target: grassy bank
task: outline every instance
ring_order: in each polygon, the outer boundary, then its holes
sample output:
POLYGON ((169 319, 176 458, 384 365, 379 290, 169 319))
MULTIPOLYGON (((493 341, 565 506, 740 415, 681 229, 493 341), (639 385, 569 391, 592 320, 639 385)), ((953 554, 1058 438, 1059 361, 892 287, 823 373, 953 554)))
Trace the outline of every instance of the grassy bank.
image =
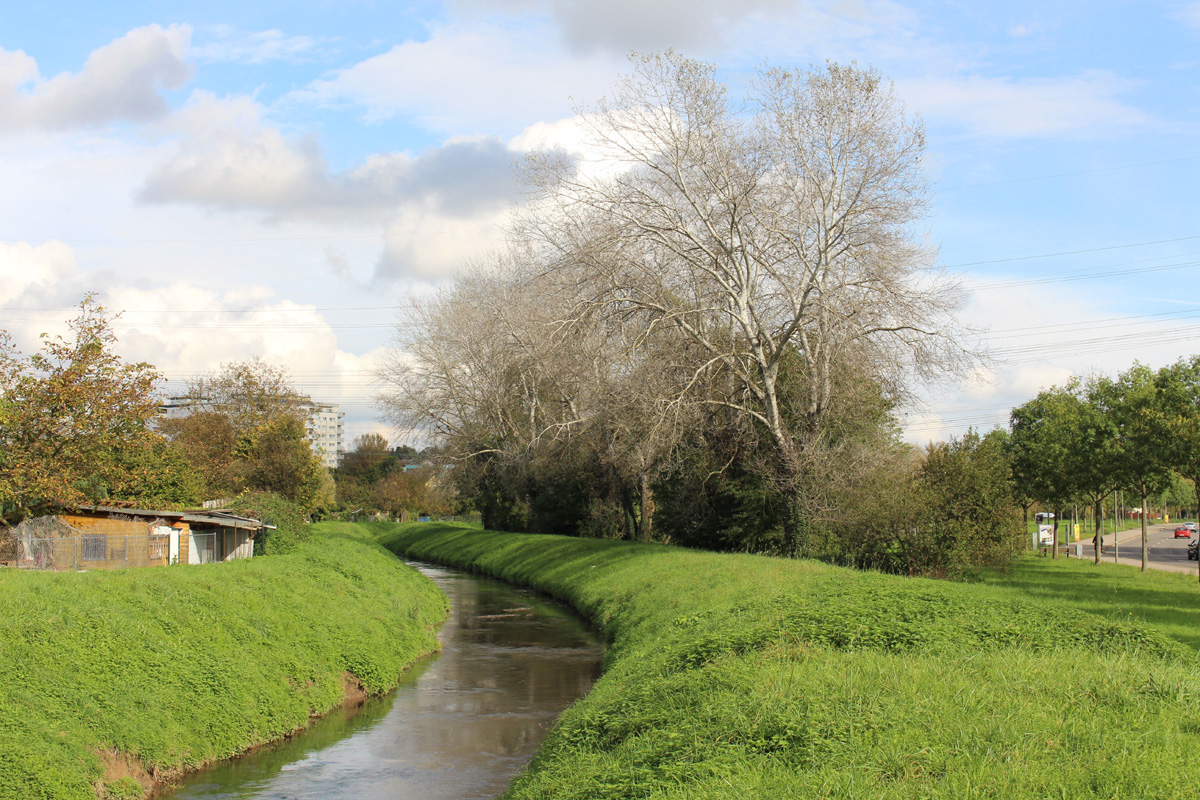
POLYGON ((347 525, 327 525, 296 553, 222 564, 56 574, 0 570, 0 798, 15 800, 50 798, 140 797, 155 782, 288 734, 352 696, 385 692, 411 663, 436 647, 436 627, 446 615, 445 597, 432 584, 347 525))
POLYGON ((728 798, 733 797, 1010 798, 1191 798, 1200 782, 1200 681, 1196 653, 1148 624, 1081 612, 1052 599, 1029 600, 1011 588, 957 584, 853 572, 816 563, 696 552, 650 545, 485 532, 428 524, 374 527, 382 543, 397 552, 485 572, 555 594, 588 615, 611 640, 606 673, 589 696, 564 713, 529 769, 510 789, 510 798, 728 798))
POLYGON ((1107 618, 1126 618, 1144 622, 1195 649, 1200 651, 1200 589, 1195 572, 1178 573, 1152 569, 1143 574, 1138 567, 1112 564, 1111 559, 1098 565, 1088 558, 1049 558, 1028 554, 1018 557, 1007 572, 987 574, 982 582, 995 587, 1008 589, 1018 595, 1039 601, 1061 603, 1107 618))

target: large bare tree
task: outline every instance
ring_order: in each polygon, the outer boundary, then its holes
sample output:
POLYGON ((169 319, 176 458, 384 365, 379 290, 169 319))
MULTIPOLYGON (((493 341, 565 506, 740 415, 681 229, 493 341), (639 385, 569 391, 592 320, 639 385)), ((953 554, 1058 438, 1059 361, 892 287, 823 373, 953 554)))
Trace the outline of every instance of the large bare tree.
POLYGON ((712 66, 669 53, 639 57, 611 97, 584 116, 596 157, 583 164, 557 153, 534 154, 527 171, 538 192, 519 231, 539 248, 543 267, 570 275, 578 288, 577 315, 600 309, 650 330, 669 330, 698 355, 678 394, 704 385, 703 402, 726 406, 762 425, 775 446, 780 477, 794 497, 819 453, 827 417, 843 372, 874 380, 897 400, 914 381, 953 374, 973 358, 953 314, 961 297, 955 283, 934 267, 935 255, 916 227, 926 209, 927 184, 921 161, 926 139, 919 121, 907 115, 888 84, 872 71, 834 64, 812 71, 763 69, 746 97, 733 102, 712 66))

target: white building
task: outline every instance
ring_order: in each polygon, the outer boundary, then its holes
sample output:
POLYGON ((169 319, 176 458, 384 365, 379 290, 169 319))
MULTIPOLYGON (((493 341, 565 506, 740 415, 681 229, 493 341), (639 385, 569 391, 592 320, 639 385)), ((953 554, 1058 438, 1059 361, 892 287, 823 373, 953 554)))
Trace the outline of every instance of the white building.
MULTIPOLYGON (((343 419, 345 415, 337 404, 319 403, 306 396, 295 397, 298 408, 307 416, 307 425, 311 449, 320 457, 323 466, 332 469, 336 467, 345 451, 343 419)), ((186 397, 171 397, 159 407, 163 416, 169 419, 184 417, 197 412, 218 410, 214 404, 201 400, 196 400, 186 397)))
POLYGON ((345 414, 340 412, 338 404, 316 403, 310 400, 303 408, 308 414, 308 422, 309 436, 312 448, 320 457, 324 466, 331 469, 336 468, 345 451, 343 418, 345 414))

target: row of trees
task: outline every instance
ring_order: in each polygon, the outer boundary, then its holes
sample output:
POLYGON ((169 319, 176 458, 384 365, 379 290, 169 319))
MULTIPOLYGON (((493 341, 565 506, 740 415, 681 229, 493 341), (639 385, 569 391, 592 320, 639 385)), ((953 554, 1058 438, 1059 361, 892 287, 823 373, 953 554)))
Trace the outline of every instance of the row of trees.
POLYGON ((927 185, 921 166, 925 133, 875 72, 833 64, 811 71, 763 69, 744 97, 731 98, 712 66, 667 53, 634 58, 632 73, 584 119, 592 139, 586 160, 555 152, 531 155, 525 170, 532 195, 505 251, 469 269, 452 287, 415 307, 381 376, 390 384, 382 402, 392 422, 432 439, 461 466, 454 473, 462 493, 475 499, 489 527, 612 536, 842 558, 900 569, 945 569, 956 558, 930 544, 931 509, 948 484, 935 477, 946 458, 978 458, 990 446, 977 439, 919 454, 898 444, 891 412, 920 381, 957 373, 976 358, 953 314, 960 297, 957 287, 938 271, 917 227, 926 207, 927 185))
POLYGON ((1137 363, 1114 379, 1104 376, 1072 379, 1066 386, 1049 388, 1011 413, 1011 447, 1014 482, 1023 510, 1035 503, 1058 510, 1080 499, 1094 506, 1096 520, 1102 517, 1101 505, 1118 489, 1132 489, 1142 502, 1142 569, 1147 569, 1146 515, 1150 498, 1170 487, 1179 475, 1197 485, 1200 474, 1200 356, 1193 356, 1157 370, 1137 363))

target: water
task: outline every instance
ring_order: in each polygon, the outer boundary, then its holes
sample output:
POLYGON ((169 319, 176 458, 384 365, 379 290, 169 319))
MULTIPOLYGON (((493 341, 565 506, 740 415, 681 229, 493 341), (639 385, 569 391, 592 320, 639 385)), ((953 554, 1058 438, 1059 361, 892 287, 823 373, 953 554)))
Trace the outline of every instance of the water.
POLYGON ((188 777, 179 788, 161 796, 172 798, 256 798, 284 800, 376 800, 493 798, 503 793, 511 779, 528 761, 561 710, 588 691, 599 673, 603 647, 572 612, 531 592, 496 581, 426 565, 415 565, 445 591, 453 604, 450 617, 440 632, 444 652, 415 666, 389 696, 369 701, 356 711, 337 711, 298 736, 188 777))

